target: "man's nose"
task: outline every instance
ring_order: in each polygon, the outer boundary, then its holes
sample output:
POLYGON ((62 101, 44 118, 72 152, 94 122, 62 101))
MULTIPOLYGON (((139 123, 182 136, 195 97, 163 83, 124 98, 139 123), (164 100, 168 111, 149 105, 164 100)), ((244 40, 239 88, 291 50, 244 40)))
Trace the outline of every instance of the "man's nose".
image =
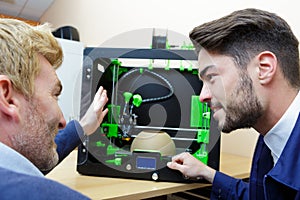
POLYGON ((64 129, 66 126, 66 121, 63 115, 62 111, 60 111, 60 119, 58 127, 59 126, 58 128, 60 129, 64 129))
POLYGON ((200 93, 199 98, 201 102, 210 102, 211 100, 211 94, 210 90, 206 84, 203 84, 203 86, 200 93))

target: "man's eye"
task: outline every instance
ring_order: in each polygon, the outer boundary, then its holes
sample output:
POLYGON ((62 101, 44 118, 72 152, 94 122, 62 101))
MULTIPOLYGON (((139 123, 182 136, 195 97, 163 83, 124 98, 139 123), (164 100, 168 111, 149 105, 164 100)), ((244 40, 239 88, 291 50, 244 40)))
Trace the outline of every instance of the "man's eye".
POLYGON ((216 75, 217 74, 207 74, 206 77, 207 81, 211 81, 216 75))
POLYGON ((60 93, 56 94, 54 94, 54 98, 57 100, 59 100, 60 93))
POLYGON ((207 80, 211 80, 213 76, 214 75, 207 75, 206 78, 207 76, 207 80))

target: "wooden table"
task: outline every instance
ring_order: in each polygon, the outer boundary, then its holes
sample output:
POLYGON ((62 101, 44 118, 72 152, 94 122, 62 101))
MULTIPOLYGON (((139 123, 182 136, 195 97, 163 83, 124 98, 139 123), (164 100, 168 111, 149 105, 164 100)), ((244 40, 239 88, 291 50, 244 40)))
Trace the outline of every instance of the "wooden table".
MULTIPOLYGON (((77 151, 73 151, 63 162, 47 175, 47 178, 55 180, 76 190, 93 199, 137 199, 154 197, 174 193, 208 186, 208 184, 199 183, 185 184, 181 183, 161 182, 129 179, 113 178, 97 177, 80 175, 76 170, 77 151)), ((220 167, 220 171, 238 178, 246 178, 249 176, 251 159, 246 157, 237 156, 232 154, 222 153, 221 156, 220 167)))

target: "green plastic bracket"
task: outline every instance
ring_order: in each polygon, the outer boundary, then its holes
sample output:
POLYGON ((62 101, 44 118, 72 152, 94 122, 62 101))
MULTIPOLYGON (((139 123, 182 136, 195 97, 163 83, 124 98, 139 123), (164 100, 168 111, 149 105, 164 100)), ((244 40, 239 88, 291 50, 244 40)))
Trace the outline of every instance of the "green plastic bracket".
POLYGON ((141 67, 139 70, 141 75, 142 73, 143 75, 144 70, 145 69, 141 67))
POLYGON ((182 62, 182 59, 180 62, 180 68, 179 68, 182 73, 184 70, 184 66, 182 62))
POLYGON ((191 63, 188 68, 188 71, 191 72, 193 71, 193 65, 191 63))
POLYGON ((191 98, 191 104, 190 126, 193 127, 200 128, 198 127, 205 128, 209 128, 210 126, 210 108, 206 105, 208 104, 200 102, 199 98, 200 97, 196 95, 192 95, 191 98))
POLYGON ((107 148, 107 155, 111 155, 116 154, 114 153, 120 149, 116 147, 111 146, 113 145, 108 145, 107 148))
POLYGON ((123 67, 120 67, 119 70, 118 74, 119 76, 124 73, 128 72, 128 69, 123 67))
POLYGON ((197 75, 198 77, 198 70, 197 69, 193 69, 192 73, 193 75, 197 75))
POLYGON ((193 44, 191 44, 191 43, 187 45, 184 40, 182 47, 181 45, 181 49, 189 50, 193 50, 194 48, 193 44))
POLYGON ((199 99, 199 96, 193 95, 191 97, 191 107, 190 112, 191 110, 190 114, 191 112, 190 119, 190 126, 193 127, 201 127, 201 122, 202 120, 200 116, 201 116, 200 113, 202 113, 201 110, 201 103, 199 99))
POLYGON ((149 70, 153 70, 153 59, 150 59, 150 64, 149 62, 148 68, 149 70))
POLYGON ((164 69, 166 70, 170 70, 170 60, 167 60, 167 64, 164 69))
POLYGON ((97 141, 96 144, 97 147, 105 147, 105 143, 100 142, 102 141, 97 141))
POLYGON ((107 107, 109 111, 108 114, 108 123, 114 124, 118 123, 119 119, 121 106, 112 104, 109 104, 107 107))
POLYGON ((170 49, 171 47, 167 39, 166 41, 166 49, 170 49))
POLYGON ((136 94, 134 95, 133 96, 133 102, 132 102, 134 106, 139 107, 141 105, 142 101, 142 99, 141 95, 137 94, 136 94))
POLYGON ((123 64, 117 59, 115 59, 111 61, 111 64, 118 66, 121 66, 123 64))
POLYGON ((122 63, 117 59, 115 59, 111 61, 111 63, 110 68, 109 68, 113 76, 114 73, 114 76, 113 77, 109 77, 109 79, 115 81, 113 82, 117 82, 120 75, 124 73, 128 72, 128 68, 124 67, 121 67, 122 63))
POLYGON ((118 136, 118 124, 102 123, 101 127, 102 129, 102 131, 104 134, 105 132, 108 138, 114 137, 117 138, 118 136))
POLYGON ((122 158, 116 158, 111 160, 107 160, 104 162, 111 164, 115 164, 113 165, 120 166, 122 163, 122 158))
POLYGON ((208 120, 212 119, 211 118, 210 112, 204 112, 203 114, 203 118, 207 119, 208 120))
POLYGON ((197 142, 200 143, 204 143, 208 144, 209 142, 209 130, 204 129, 200 129, 199 131, 198 129, 197 138, 197 142))
POLYGON ((208 159, 208 155, 207 151, 206 146, 205 144, 202 144, 199 150, 194 153, 193 156, 205 164, 207 164, 208 159))
POLYGON ((129 92, 124 92, 123 95, 125 99, 125 103, 129 103, 130 100, 133 94, 129 92))
POLYGON ((115 67, 110 68, 112 72, 113 75, 114 73, 114 77, 112 77, 112 80, 115 82, 117 82, 119 76, 120 75, 116 73, 121 65, 121 62, 117 59, 115 59, 111 61, 111 64, 115 67), (118 69, 115 68, 117 67, 118 69))

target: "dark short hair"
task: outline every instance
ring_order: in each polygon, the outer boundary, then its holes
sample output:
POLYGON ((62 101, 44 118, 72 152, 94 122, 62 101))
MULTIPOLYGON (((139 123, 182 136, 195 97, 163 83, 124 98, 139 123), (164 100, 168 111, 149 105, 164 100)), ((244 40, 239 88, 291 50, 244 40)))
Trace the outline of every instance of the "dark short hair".
POLYGON ((221 54, 231 56, 234 60, 237 66, 245 69, 252 58, 261 52, 267 50, 272 52, 276 55, 279 65, 284 76, 292 86, 298 88, 300 87, 299 68, 299 60, 298 41, 287 22, 277 15, 263 10, 248 8, 250 9, 239 10, 232 13, 219 19, 208 22, 194 28, 190 33, 190 38, 194 44, 198 53, 202 48, 211 53, 221 54))

